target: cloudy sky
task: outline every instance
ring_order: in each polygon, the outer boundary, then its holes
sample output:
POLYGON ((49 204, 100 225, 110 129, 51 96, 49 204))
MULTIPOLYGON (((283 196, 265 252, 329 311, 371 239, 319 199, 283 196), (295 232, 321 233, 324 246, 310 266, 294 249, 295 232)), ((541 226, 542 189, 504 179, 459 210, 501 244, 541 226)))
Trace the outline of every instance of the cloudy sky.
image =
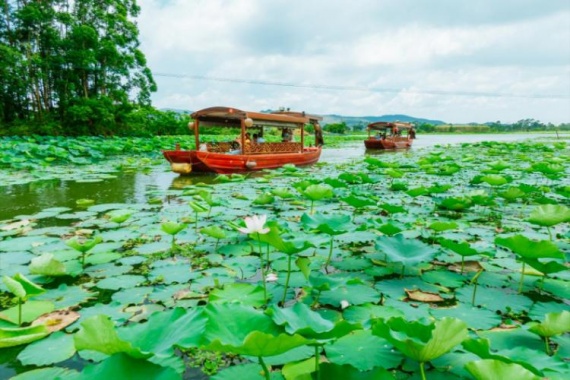
POLYGON ((570 0, 283 0, 139 0, 142 11, 138 21, 141 45, 158 85, 158 92, 152 96, 155 107, 194 110, 219 105, 254 111, 285 107, 310 113, 355 116, 402 114, 456 123, 498 121, 507 123, 526 118, 555 123, 570 122, 570 0))

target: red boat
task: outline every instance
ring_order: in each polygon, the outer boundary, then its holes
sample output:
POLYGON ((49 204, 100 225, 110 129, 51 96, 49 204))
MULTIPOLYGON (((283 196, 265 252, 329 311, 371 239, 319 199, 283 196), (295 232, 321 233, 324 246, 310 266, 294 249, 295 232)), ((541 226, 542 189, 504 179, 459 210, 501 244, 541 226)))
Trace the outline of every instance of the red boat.
POLYGON ((194 172, 235 173, 277 168, 287 164, 292 164, 297 166, 313 164, 319 160, 322 148, 322 132, 319 123, 321 117, 298 112, 288 112, 263 113, 243 111, 234 108, 222 107, 213 107, 194 112, 191 116, 193 120, 188 126, 194 131, 196 149, 182 150, 178 144, 175 150, 163 150, 163 155, 170 163, 173 171, 180 174, 187 174, 194 172), (232 128, 240 131, 237 139, 233 141, 213 142, 205 142, 200 140, 200 128, 232 128), (305 124, 312 124, 315 131, 315 146, 305 147, 305 124), (262 139, 255 140, 250 137, 251 133, 255 136, 267 137, 268 142, 262 139), (298 142, 293 141, 294 131, 301 131, 298 135, 298 142))
POLYGON ((368 137, 364 142, 366 149, 402 149, 411 147, 415 138, 415 130, 411 123, 395 122, 374 122, 367 125, 368 137))

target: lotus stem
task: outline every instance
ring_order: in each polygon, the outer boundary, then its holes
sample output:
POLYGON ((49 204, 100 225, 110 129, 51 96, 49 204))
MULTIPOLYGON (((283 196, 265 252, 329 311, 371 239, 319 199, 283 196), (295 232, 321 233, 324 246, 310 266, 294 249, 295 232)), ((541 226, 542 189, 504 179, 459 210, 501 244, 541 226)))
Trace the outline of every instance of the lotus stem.
POLYGON ((22 299, 20 298, 18 298, 18 325, 21 326, 22 322, 22 299))
POLYGON ((518 292, 519 294, 522 293, 523 287, 524 275, 525 271, 525 267, 526 263, 524 261, 522 265, 521 275, 520 279, 518 292))
POLYGON ((331 235, 330 246, 329 250, 329 254, 327 260, 325 264, 325 271, 328 275, 328 267, 332 258, 333 246, 334 241, 334 237, 335 236, 331 235))
POLYGON ((319 364, 320 358, 319 345, 315 345, 315 371, 317 374, 317 380, 320 380, 320 368, 319 364))
POLYGON ((545 336, 544 339, 545 337, 545 350, 547 354, 548 355, 550 356, 551 355, 550 346, 550 342, 549 337, 545 336))
POLYGON ((266 365, 261 356, 258 357, 259 363, 262 367, 263 368, 264 374, 266 380, 270 380, 270 373, 266 365))
POLYGON ((548 232, 550 241, 553 241, 553 239, 550 227, 546 226, 548 227, 546 227, 548 232))
MULTIPOLYGON (((270 267, 270 249, 269 244, 267 244, 266 257, 266 270, 269 271, 270 267)), ((261 255, 261 252, 260 253, 261 255)))
POLYGON ((174 252, 176 247, 175 240, 175 235, 172 235, 171 246, 172 256, 174 256, 174 252))
POLYGON ((313 215, 314 211, 314 200, 311 200, 311 202, 310 215, 313 215))
POLYGON ((84 270, 85 266, 85 259, 86 253, 84 252, 82 252, 82 267, 84 270))
POLYGON ((424 367, 425 363, 424 362, 420 362, 420 368, 421 376, 422 380, 426 380, 425 370, 424 367))
POLYGON ((288 269, 286 278, 284 291, 281 305, 284 306, 285 304, 288 287, 289 281, 290 279, 291 269, 292 255, 289 255, 288 260, 288 269))
POLYGON ((263 285, 264 291, 264 301, 266 305, 267 303, 267 290, 265 274, 262 251, 262 247, 260 239, 260 235, 258 231, 257 234, 257 238, 259 246, 260 254, 259 253, 260 263, 260 267, 263 285))
POLYGON ((478 283, 478 281, 475 281, 474 286, 474 288, 472 296, 472 306, 475 306, 475 300, 476 294, 478 283))
POLYGON ((461 267, 461 275, 463 275, 464 271, 465 258, 466 257, 462 256, 461 267))

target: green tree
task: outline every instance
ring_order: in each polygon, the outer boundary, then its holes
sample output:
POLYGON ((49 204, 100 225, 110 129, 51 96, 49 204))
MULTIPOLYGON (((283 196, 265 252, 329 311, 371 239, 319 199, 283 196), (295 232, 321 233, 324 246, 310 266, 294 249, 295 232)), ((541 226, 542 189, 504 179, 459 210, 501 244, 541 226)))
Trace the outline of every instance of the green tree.
POLYGON ((324 131, 327 131, 333 133, 344 134, 348 129, 348 127, 344 121, 339 123, 326 124, 323 128, 324 131))

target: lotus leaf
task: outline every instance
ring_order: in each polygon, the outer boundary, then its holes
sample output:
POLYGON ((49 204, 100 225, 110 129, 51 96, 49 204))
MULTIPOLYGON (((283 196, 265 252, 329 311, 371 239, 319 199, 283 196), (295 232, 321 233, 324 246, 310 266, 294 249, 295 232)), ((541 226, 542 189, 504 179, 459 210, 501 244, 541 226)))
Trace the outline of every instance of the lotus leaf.
POLYGON ((547 204, 539 206, 533 210, 528 220, 531 223, 536 224, 541 226, 550 227, 561 223, 570 222, 570 208, 562 205, 555 205, 547 204))
POLYGON ((388 369, 397 367, 402 360, 402 356, 395 352, 387 341, 375 335, 369 330, 359 330, 340 338, 336 341, 325 346, 327 357, 331 363, 339 365, 349 364, 361 371, 366 371, 371 370, 375 367, 380 367, 388 369))
POLYGON ((82 372, 81 379, 89 380, 106 379, 121 379, 138 378, 143 379, 145 378, 157 380, 180 380, 181 377, 173 368, 165 367, 152 363, 146 360, 138 359, 122 353, 117 353, 97 364, 86 366, 82 372))
POLYGON ((0 348, 10 347, 25 344, 41 339, 49 334, 48 331, 44 325, 37 325, 39 326, 34 326, 15 328, 0 328, 0 348))
POLYGON ((451 350, 468 337, 467 325, 463 321, 453 318, 443 318, 427 325, 420 322, 409 322, 402 318, 396 317, 386 321, 379 319, 373 328, 373 334, 377 335, 387 340, 405 355, 419 362, 423 380, 425 377, 423 364, 440 356, 451 350))
POLYGON ((414 265, 423 262, 430 261, 435 256, 436 252, 433 248, 417 240, 405 238, 403 235, 395 235, 397 236, 390 237, 382 236, 377 239, 375 245, 378 250, 386 255, 389 260, 393 262, 398 262, 404 265, 414 265))
POLYGON ((466 369, 478 380, 501 380, 505 379, 530 380, 539 380, 542 379, 531 372, 518 364, 512 363, 505 363, 505 362, 493 359, 486 359, 478 361, 466 363, 466 369))
POLYGON ((121 339, 117 333, 113 323, 108 316, 102 315, 98 315, 88 318, 82 322, 80 330, 73 336, 75 347, 78 351, 83 350, 94 350, 108 355, 112 355, 118 353, 125 353, 133 358, 143 359, 152 356, 152 354, 144 353, 139 349, 135 347, 129 342, 121 339))
POLYGON ((73 340, 73 336, 59 331, 54 333, 45 339, 33 343, 29 345, 22 351, 18 355, 18 360, 24 365, 28 365, 43 366, 48 365, 66 360, 73 356, 76 352, 73 340))

